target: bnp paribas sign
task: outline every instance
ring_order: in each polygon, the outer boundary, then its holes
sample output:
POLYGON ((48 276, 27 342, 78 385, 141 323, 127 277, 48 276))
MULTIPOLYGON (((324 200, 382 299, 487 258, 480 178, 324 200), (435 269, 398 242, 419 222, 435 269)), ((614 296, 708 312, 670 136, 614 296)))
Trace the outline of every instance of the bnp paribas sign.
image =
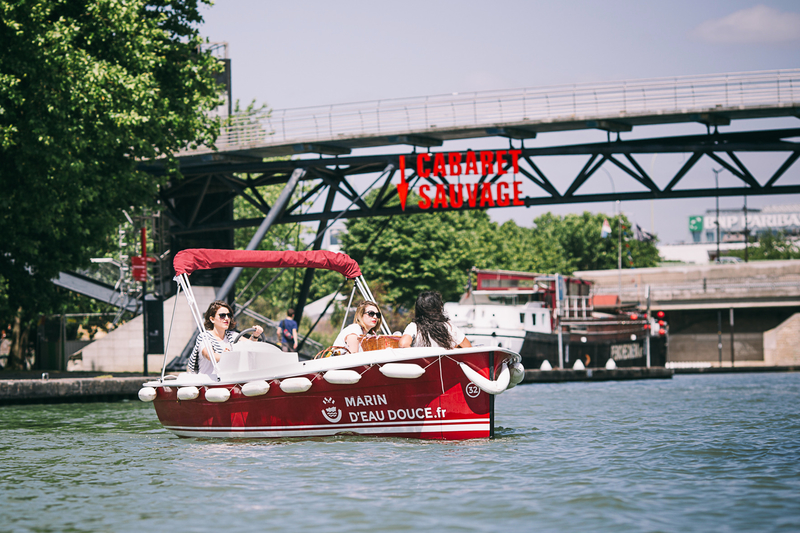
MULTIPOLYGON (((746 218, 747 228, 751 230, 764 229, 778 229, 800 228, 800 212, 757 213, 748 213, 746 218)), ((721 229, 732 231, 742 231, 745 227, 745 215, 741 214, 727 214, 719 216, 719 225, 721 229)), ((712 215, 689 217, 689 229, 693 232, 716 229, 716 216, 712 215)))
POLYGON ((704 216, 689 216, 689 230, 692 232, 698 232, 703 230, 703 224, 704 216))

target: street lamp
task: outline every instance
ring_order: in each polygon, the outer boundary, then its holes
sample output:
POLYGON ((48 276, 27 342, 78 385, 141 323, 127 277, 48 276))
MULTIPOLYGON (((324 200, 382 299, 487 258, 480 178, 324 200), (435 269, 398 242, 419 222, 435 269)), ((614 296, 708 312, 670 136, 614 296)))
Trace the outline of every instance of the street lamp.
MULTIPOLYGON (((618 233, 618 292, 620 303, 621 305, 621 268, 622 264, 621 247, 622 234, 621 219, 621 205, 619 199, 615 200, 615 205, 617 213, 618 233)), ((615 185, 611 175, 604 167, 602 169, 608 177, 611 183, 613 195, 616 197, 615 185)))
POLYGON ((720 235, 719 212, 719 205, 718 182, 718 174, 724 169, 712 169, 715 175, 715 186, 717 191, 716 198, 716 222, 715 220, 716 228, 716 262, 721 264, 720 255, 720 235))
MULTIPOLYGON (((720 235, 719 212, 718 176, 722 169, 712 169, 715 175, 715 184, 717 192, 716 197, 716 250, 717 248, 716 257, 716 262, 720 265, 720 235)), ((722 366, 722 348, 721 325, 721 310, 718 310, 718 345, 719 365, 722 366)))
POLYGON ((747 214, 747 197, 745 194, 744 199, 744 239, 745 241, 744 260, 746 264, 748 261, 748 248, 749 232, 747 214))

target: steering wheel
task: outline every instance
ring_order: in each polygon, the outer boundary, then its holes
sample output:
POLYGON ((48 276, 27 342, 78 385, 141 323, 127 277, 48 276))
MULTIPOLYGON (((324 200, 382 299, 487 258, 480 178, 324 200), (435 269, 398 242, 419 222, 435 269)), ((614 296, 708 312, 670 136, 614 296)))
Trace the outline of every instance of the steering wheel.
MULTIPOLYGON (((242 331, 236 336, 232 342, 233 344, 237 343, 242 336, 244 334, 253 332, 256 328, 255 327, 251 327, 246 329, 242 331)), ((263 329, 262 332, 259 338, 261 341, 266 342, 266 338, 264 334, 264 333, 263 329)))

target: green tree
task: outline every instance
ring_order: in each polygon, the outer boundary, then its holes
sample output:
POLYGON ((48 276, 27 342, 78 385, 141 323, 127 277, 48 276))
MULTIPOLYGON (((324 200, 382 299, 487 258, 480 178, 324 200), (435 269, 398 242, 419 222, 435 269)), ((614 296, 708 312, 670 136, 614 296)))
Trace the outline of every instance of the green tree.
POLYGON ((438 290, 448 302, 458 298, 466 285, 469 268, 486 264, 490 256, 497 253, 490 246, 496 232, 496 224, 491 222, 485 211, 444 211, 428 214, 418 214, 388 219, 384 217, 352 219, 347 223, 347 233, 342 236, 343 249, 355 259, 361 258, 362 269, 368 281, 382 281, 386 292, 386 301, 393 305, 412 309, 418 293, 425 290, 438 290), (382 234, 373 242, 372 237, 380 230, 382 234))
POLYGON ((511 220, 501 225, 490 221, 488 214, 482 211, 443 211, 426 214, 416 214, 403 217, 385 218, 351 219, 347 225, 348 232, 342 238, 345 251, 360 262, 367 278, 383 283, 387 303, 412 309, 417 294, 423 290, 439 290, 447 302, 457 300, 463 292, 471 268, 519 270, 529 272, 572 274, 575 270, 617 269, 619 224, 623 225, 623 264, 626 268, 655 266, 659 257, 655 243, 634 240, 630 224, 624 216, 612 223, 612 235, 605 239, 601 237, 601 227, 606 215, 588 213, 560 216, 547 213, 535 219, 535 228, 520 227, 511 220), (371 245, 372 238, 381 231, 380 237, 371 245))
MULTIPOLYGON (((773 260, 800 259, 800 249, 796 241, 791 240, 786 232, 782 231, 777 233, 768 232, 758 236, 758 243, 751 243, 748 248, 748 261, 773 260)), ((744 259, 744 249, 738 250, 729 250, 726 255, 737 257, 744 259)))
POLYGON ((655 239, 649 242, 635 240, 631 224, 625 216, 611 217, 601 213, 595 214, 585 212, 581 214, 571 214, 560 216, 547 213, 535 219, 533 232, 535 244, 533 248, 539 256, 532 258, 531 270, 546 273, 570 274, 576 271, 614 269, 618 267, 620 224, 623 232, 622 247, 622 261, 625 268, 635 267, 639 268, 656 266, 659 257, 655 239), (611 234, 604 239, 601 235, 601 226, 607 218, 612 228, 611 234))
MULTIPOLYGON (((218 104, 219 88, 212 79, 219 63, 200 49, 201 41, 196 28, 202 20, 197 7, 206 0, 133 0, 125 3, 114 0, 1 0, 0 5, 0 141, 0 236, 0 324, 14 321, 21 332, 40 314, 55 307, 60 297, 49 282, 60 270, 78 267, 107 246, 107 239, 122 218, 121 208, 151 204, 158 186, 163 181, 137 169, 138 161, 162 157, 170 170, 175 168, 173 153, 194 143, 212 143, 220 124, 204 114, 218 104)), ((19 340, 11 350, 19 360, 19 340)))

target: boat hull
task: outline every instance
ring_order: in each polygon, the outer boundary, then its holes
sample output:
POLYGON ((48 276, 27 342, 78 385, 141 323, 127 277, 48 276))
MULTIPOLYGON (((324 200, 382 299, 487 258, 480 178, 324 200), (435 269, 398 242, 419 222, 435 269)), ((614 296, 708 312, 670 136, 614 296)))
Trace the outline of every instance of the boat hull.
POLYGON ((494 379, 504 362, 509 364, 519 357, 506 351, 483 351, 457 355, 455 351, 439 356, 406 359, 398 362, 417 365, 426 370, 422 376, 411 379, 385 376, 378 363, 339 368, 357 371, 361 376, 357 383, 345 385, 329 383, 324 378, 324 372, 292 375, 309 379, 312 385, 306 392, 288 393, 281 390, 280 379, 271 379, 268 392, 262 396, 244 396, 240 383, 200 387, 199 396, 192 400, 178 400, 177 387, 169 386, 158 387, 154 404, 158 417, 165 428, 182 437, 239 438, 268 438, 309 437, 351 434, 453 440, 493 437, 494 415, 494 397, 480 389, 467 378, 457 362, 465 363, 488 379, 494 379), (221 403, 208 401, 205 394, 216 387, 230 390, 230 399, 221 403))
MULTIPOLYGON (((645 330, 633 341, 629 331, 616 332, 612 330, 598 333, 563 333, 562 340, 564 366, 571 367, 579 358, 586 368, 604 368, 609 359, 614 359, 616 367, 647 367, 647 360, 644 338, 649 333, 645 330)), ((525 368, 538 369, 546 359, 553 368, 559 367, 558 338, 557 334, 545 334, 533 332, 526 332, 524 341, 519 351, 525 368)), ((667 351, 667 336, 650 337, 650 366, 665 366, 667 351)))

